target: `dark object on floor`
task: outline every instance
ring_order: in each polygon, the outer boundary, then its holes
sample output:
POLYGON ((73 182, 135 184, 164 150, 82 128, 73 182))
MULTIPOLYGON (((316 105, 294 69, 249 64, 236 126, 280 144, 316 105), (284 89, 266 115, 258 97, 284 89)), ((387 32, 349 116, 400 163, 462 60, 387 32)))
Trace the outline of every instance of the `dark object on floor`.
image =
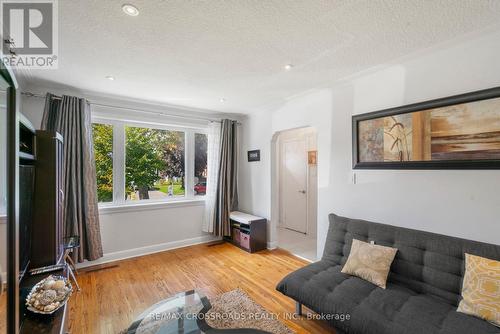
POLYGON ((429 334, 437 333, 442 334, 499 333, 499 328, 479 318, 456 312, 457 306, 461 298, 461 287, 464 271, 464 252, 500 261, 500 246, 371 222, 341 217, 330 214, 330 225, 323 255, 321 261, 311 264, 288 275, 277 285, 277 290, 290 297, 321 315, 330 316, 338 314, 349 315, 351 320, 330 319, 329 323, 336 328, 347 333, 392 334, 416 333, 429 334), (348 257, 353 238, 365 241, 373 241, 377 244, 398 248, 388 279, 387 289, 382 289, 362 279, 341 273, 341 269, 348 257))

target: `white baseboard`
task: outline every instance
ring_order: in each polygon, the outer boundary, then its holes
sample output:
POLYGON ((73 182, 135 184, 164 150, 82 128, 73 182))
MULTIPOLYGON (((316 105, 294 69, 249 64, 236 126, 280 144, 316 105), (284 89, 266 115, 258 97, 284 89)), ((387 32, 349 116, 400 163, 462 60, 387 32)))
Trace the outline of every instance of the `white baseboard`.
POLYGON ((294 253, 291 254, 294 255, 294 256, 310 263, 313 263, 317 261, 318 260, 314 261, 309 259, 294 253))
POLYGON ((278 243, 277 241, 273 241, 271 242, 267 242, 267 249, 272 250, 278 248, 278 243))
POLYGON ((174 249, 216 241, 222 239, 211 235, 207 235, 199 237, 169 242, 136 248, 104 254, 103 258, 93 261, 87 261, 77 264, 77 268, 83 268, 91 266, 98 265, 115 261, 127 259, 174 249))

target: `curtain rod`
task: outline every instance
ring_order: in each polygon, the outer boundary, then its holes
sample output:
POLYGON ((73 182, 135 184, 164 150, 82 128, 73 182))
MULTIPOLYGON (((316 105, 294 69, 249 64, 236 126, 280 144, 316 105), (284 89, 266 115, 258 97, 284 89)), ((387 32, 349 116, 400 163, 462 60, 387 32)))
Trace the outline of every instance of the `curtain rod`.
MULTIPOLYGON (((193 120, 207 121, 212 122, 221 123, 223 122, 219 119, 205 117, 193 116, 184 116, 180 115, 168 114, 161 112, 151 111, 140 109, 128 107, 117 106, 113 105, 96 103, 89 101, 90 104, 96 106, 108 108, 113 108, 118 109, 129 110, 142 113, 168 117, 179 118, 193 120)), ((28 97, 43 98, 44 100, 46 96, 42 94, 38 94, 30 92, 21 92, 21 95, 28 97)), ((63 98, 61 96, 57 96, 53 95, 53 99, 60 100, 63 98)), ((242 124, 237 121, 238 126, 242 124)))

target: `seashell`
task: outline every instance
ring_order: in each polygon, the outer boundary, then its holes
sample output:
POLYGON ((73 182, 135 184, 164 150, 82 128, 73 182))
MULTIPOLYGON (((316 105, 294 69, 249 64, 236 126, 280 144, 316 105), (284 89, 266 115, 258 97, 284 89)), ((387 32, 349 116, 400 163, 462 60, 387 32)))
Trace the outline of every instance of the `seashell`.
POLYGON ((52 286, 52 289, 56 290, 60 290, 64 288, 66 284, 65 281, 61 280, 56 280, 52 286))
POLYGON ((52 311, 56 309, 54 308, 56 308, 54 304, 48 304, 50 305, 46 305, 43 309, 43 311, 47 312, 51 312, 52 311))
POLYGON ((56 299, 57 295, 56 291, 54 290, 46 290, 38 297, 38 301, 43 305, 46 306, 52 303, 56 299))
POLYGON ((43 285, 43 289, 46 290, 50 290, 54 289, 54 284, 55 286, 56 281, 52 279, 48 280, 46 280, 43 285))
POLYGON ((67 291, 64 289, 62 289, 57 291, 57 295, 55 299, 55 300, 59 302, 65 299, 67 295, 67 291))

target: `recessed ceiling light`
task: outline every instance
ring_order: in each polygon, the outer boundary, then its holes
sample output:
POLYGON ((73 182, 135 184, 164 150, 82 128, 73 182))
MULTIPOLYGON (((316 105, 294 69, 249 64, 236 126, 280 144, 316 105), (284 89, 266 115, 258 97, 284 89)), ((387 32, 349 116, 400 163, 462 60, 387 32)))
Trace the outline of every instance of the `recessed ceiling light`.
POLYGON ((124 4, 122 7, 123 12, 128 15, 131 16, 138 16, 139 14, 139 9, 136 7, 130 4, 124 4))
POLYGON ((284 67, 284 69, 288 71, 292 69, 294 66, 293 64, 289 63, 288 65, 287 63, 284 67))
POLYGON ((225 98, 221 98, 220 101, 222 103, 226 102, 226 99, 225 98))
POLYGON ((111 81, 114 81, 115 79, 115 77, 113 76, 106 76, 105 78, 111 81))

